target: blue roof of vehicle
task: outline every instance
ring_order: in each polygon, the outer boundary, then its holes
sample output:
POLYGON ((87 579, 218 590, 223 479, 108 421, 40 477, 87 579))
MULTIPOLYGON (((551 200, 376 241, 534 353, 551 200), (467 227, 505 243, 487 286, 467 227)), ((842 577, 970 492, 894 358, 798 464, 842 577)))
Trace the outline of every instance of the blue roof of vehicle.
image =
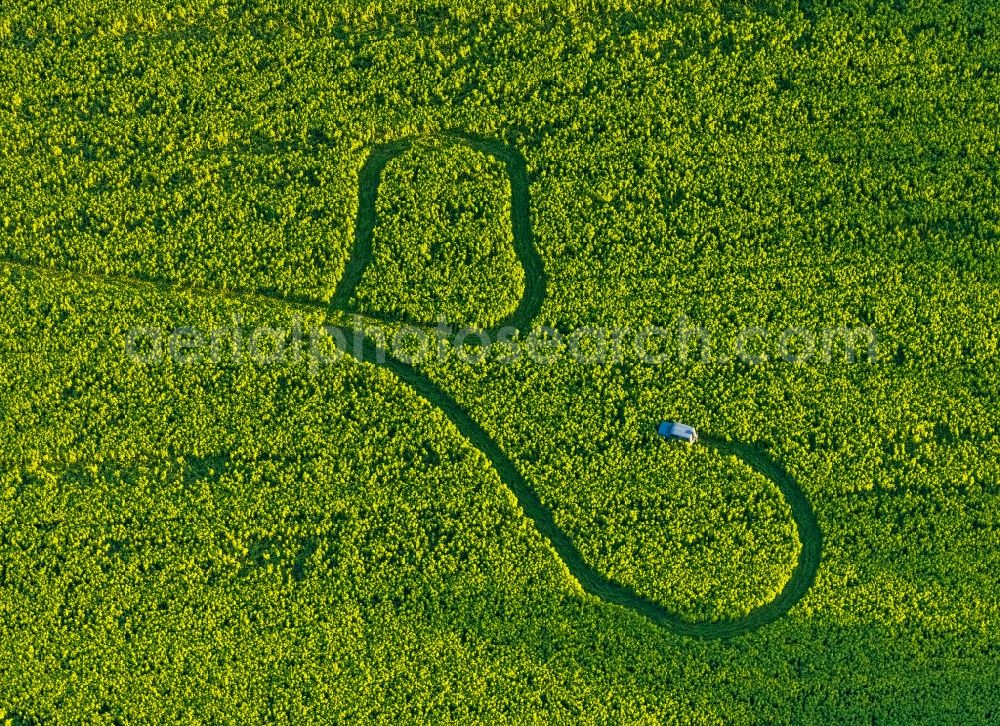
POLYGON ((694 434, 694 428, 688 425, 676 422, 664 421, 659 425, 658 432, 662 435, 679 434, 683 435, 694 434))

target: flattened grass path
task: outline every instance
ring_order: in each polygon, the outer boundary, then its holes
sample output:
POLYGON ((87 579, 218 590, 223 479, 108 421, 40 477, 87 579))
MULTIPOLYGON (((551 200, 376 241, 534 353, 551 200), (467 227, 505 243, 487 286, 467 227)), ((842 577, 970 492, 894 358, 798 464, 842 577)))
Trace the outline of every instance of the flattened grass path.
MULTIPOLYGON (((680 635, 704 638, 730 638, 759 628, 782 617, 802 598, 814 582, 821 558, 822 534, 811 505, 798 483, 777 463, 755 447, 702 433, 700 441, 722 453, 736 457, 775 484, 791 508, 801 546, 795 569, 777 597, 737 618, 717 621, 691 622, 606 577, 588 564, 570 538, 558 527, 550 510, 487 431, 456 403, 452 397, 416 368, 375 347, 366 335, 346 335, 347 352, 357 359, 387 368, 431 405, 439 408, 470 443, 485 455, 526 515, 586 593, 640 614, 656 624, 680 635)), ((351 299, 367 265, 371 262, 377 192, 382 172, 388 162, 411 147, 411 138, 377 146, 360 171, 358 212, 353 250, 331 302, 286 298, 262 292, 233 292, 166 285, 137 277, 107 276, 58 270, 7 257, 0 257, 3 264, 53 276, 90 278, 111 284, 156 288, 165 291, 184 289, 210 296, 222 295, 243 300, 265 299, 325 312, 352 312, 351 299)), ((452 131, 448 136, 504 163, 510 179, 512 226, 516 253, 525 275, 525 293, 514 311, 493 328, 485 331, 493 339, 503 327, 527 334, 545 299, 546 275, 532 235, 529 212, 530 200, 526 162, 519 152, 500 141, 452 131)))

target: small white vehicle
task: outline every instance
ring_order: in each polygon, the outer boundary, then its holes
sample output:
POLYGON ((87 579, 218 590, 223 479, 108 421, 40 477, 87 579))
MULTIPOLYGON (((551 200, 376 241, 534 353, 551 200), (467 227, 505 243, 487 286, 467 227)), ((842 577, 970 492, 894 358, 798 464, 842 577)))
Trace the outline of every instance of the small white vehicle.
POLYGON ((664 421, 658 426, 658 434, 666 438, 675 438, 684 440, 690 443, 694 443, 699 439, 696 430, 692 427, 688 425, 676 422, 664 421))

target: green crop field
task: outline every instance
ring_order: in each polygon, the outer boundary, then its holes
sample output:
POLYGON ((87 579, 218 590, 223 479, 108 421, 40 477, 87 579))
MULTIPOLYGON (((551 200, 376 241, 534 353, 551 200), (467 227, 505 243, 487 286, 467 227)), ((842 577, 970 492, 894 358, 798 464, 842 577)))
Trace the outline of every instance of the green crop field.
POLYGON ((500 723, 975 724, 1000 720, 1000 5, 984 0, 780 0, 558 2, 179 0, 42 2, 0 8, 0 722, 12 724, 500 723), (696 427, 694 444, 657 434, 663 420, 696 427))

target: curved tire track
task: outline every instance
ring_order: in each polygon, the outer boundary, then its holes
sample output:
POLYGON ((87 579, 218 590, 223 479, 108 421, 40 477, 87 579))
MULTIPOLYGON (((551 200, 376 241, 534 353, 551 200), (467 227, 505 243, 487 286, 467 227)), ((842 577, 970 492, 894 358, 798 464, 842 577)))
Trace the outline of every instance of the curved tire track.
MULTIPOLYGON (((719 621, 689 622, 659 604, 608 578, 588 564, 532 487, 490 435, 449 394, 414 367, 375 348, 362 331, 348 329, 347 348, 355 358, 386 368, 433 406, 441 410, 462 435, 489 460, 522 509, 586 593, 608 602, 627 608, 680 635, 707 638, 728 638, 752 631, 783 616, 803 597, 814 582, 821 558, 822 534, 811 506, 803 490, 785 470, 755 447, 703 434, 700 441, 725 454, 735 456, 774 483, 789 504, 801 544, 797 565, 778 597, 738 618, 719 621)), ((250 301, 257 300, 283 303, 302 310, 352 313, 351 297, 371 259, 377 193, 382 171, 389 161, 409 149, 414 139, 408 138, 375 147, 359 174, 359 208, 353 248, 331 302, 282 296, 264 291, 242 292, 170 284, 137 276, 104 275, 52 267, 8 255, 0 256, 0 263, 53 277, 91 279, 113 286, 120 285, 162 292, 186 291, 201 295, 250 301)), ((493 339, 502 328, 513 328, 525 335, 544 302, 547 278, 530 229, 528 178, 525 159, 513 148, 497 140, 455 131, 446 135, 505 163, 511 183, 511 215, 517 256, 525 271, 525 291, 517 307, 507 318, 485 332, 493 339)))
MULTIPOLYGON (((360 349, 351 341, 348 346, 355 357, 387 368, 429 403, 442 411, 457 429, 475 447, 485 455, 532 522, 587 593, 636 612, 678 634, 706 638, 726 638, 749 632, 781 617, 802 598, 814 582, 821 556, 822 536, 814 512, 803 490, 782 467, 754 447, 703 434, 700 441, 725 454, 733 455, 774 483, 791 508, 801 545, 796 568, 777 597, 738 618, 716 621, 690 622, 627 587, 614 582, 589 565, 567 535, 558 527, 551 512, 491 436, 439 386, 412 366, 382 351, 381 357, 366 337, 360 349)), ((447 135, 505 163, 511 183, 513 236, 516 252, 525 272, 525 291, 517 308, 501 323, 485 331, 493 340, 504 326, 527 334, 545 299, 546 275, 530 229, 528 178, 525 159, 513 148, 499 141, 452 131, 447 135)), ((360 173, 359 206, 354 249, 334 299, 334 306, 345 312, 352 311, 351 298, 372 256, 372 240, 376 223, 376 199, 382 171, 389 162, 412 146, 411 138, 376 147, 360 173)))

